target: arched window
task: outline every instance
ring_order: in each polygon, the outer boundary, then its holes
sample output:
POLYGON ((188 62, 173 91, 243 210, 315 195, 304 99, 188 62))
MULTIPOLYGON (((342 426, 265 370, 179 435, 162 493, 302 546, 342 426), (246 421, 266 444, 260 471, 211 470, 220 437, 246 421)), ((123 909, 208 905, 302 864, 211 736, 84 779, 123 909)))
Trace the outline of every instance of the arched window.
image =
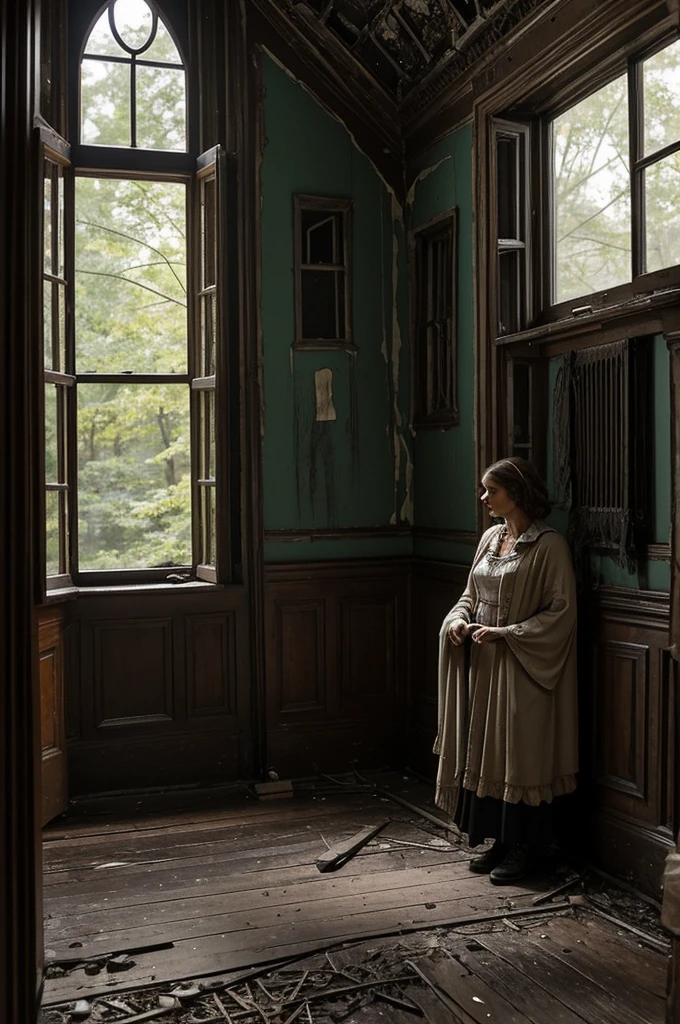
POLYGON ((80 142, 86 144, 178 151, 187 151, 186 72, 176 43, 154 4, 145 0, 113 0, 99 16, 86 42, 81 63, 80 86, 80 142))
POLYGON ((46 470, 47 574, 60 583, 145 582, 172 577, 217 580, 217 484, 216 401, 220 346, 222 253, 219 209, 224 158, 219 148, 200 157, 191 150, 186 62, 161 5, 149 0, 112 0, 103 8, 91 5, 90 21, 70 53, 77 54, 78 110, 78 142, 72 147, 48 134, 44 137, 45 198, 44 213, 43 334, 46 358, 46 470))

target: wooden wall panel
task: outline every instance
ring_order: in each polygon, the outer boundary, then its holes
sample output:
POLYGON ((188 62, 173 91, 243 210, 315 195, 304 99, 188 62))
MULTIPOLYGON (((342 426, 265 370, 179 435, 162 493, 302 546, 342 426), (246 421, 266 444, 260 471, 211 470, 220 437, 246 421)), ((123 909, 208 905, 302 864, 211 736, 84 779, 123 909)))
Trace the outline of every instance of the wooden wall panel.
POLYGON ((74 608, 73 646, 77 649, 78 677, 69 681, 72 704, 79 709, 78 732, 69 745, 70 790, 76 794, 135 788, 221 782, 249 776, 252 734, 247 602, 245 587, 215 588, 208 585, 146 592, 115 591, 81 594, 74 608))
POLYGON ((396 652, 395 637, 397 608, 395 595, 388 595, 380 598, 368 600, 362 598, 344 599, 340 602, 339 637, 341 664, 339 695, 340 702, 343 707, 368 701, 394 700, 397 683, 395 657, 396 652))
POLYGON ((348 771, 354 763, 365 768, 406 763, 406 756, 409 561, 396 560, 360 560, 342 562, 267 566, 266 579, 267 764, 283 777, 303 776, 320 771, 348 771))
POLYGON ((668 649, 669 601, 666 594, 609 587, 595 592, 590 610, 583 607, 581 641, 591 666, 590 677, 582 690, 582 719, 586 731, 582 778, 591 820, 592 854, 609 872, 628 877, 648 893, 659 896, 664 859, 672 844, 676 801, 674 771, 675 700, 668 649))
POLYGON ((413 563, 412 588, 412 636, 409 764, 415 770, 429 778, 434 778, 438 762, 432 752, 437 726, 438 700, 438 656, 439 632, 443 619, 458 599, 467 581, 468 568, 441 562, 418 560, 413 563))
POLYGON ((647 801, 647 770, 649 727, 649 648, 643 644, 635 644, 611 640, 596 644, 594 673, 596 685, 594 692, 594 719, 593 742, 596 782, 600 785, 642 802, 647 801))
POLYGON ((272 690, 277 699, 272 709, 274 714, 288 715, 303 712, 324 711, 326 694, 323 685, 326 657, 325 626, 325 601, 310 600, 306 601, 276 601, 275 606, 275 634, 277 675, 272 690))
POLYGON ((190 615, 186 617, 186 635, 188 698, 188 717, 231 715, 235 713, 236 677, 235 613, 228 612, 222 614, 190 615))
POLYGON ((43 607, 37 612, 38 634, 38 663, 40 698, 41 780, 41 821, 43 825, 66 809, 68 797, 67 752, 64 691, 65 687, 65 661, 64 652, 65 614, 58 608, 43 607))
POLYGON ((172 626, 170 619, 133 619, 95 620, 92 624, 94 648, 94 689, 97 727, 113 728, 128 724, 168 720, 174 718, 173 684, 172 626))

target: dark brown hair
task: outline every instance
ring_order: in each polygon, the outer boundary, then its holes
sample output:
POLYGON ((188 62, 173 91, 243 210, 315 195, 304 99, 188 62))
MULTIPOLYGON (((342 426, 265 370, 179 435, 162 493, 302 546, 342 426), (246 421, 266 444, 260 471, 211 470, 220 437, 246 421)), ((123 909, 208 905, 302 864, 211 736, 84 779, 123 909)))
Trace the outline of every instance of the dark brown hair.
POLYGON ((533 463, 518 456, 514 456, 497 461, 487 468, 483 476, 492 476, 494 481, 505 489, 510 497, 532 520, 545 518, 551 510, 551 504, 546 487, 533 463))

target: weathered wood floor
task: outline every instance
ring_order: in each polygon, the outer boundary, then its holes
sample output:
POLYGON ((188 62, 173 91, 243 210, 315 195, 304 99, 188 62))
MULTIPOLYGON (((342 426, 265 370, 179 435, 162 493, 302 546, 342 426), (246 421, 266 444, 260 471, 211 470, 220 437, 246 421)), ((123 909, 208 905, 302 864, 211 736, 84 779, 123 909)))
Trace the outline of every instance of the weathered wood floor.
MULTIPOLYGON (((604 923, 570 909, 567 916, 523 917, 516 912, 529 909, 537 892, 549 889, 554 879, 540 878, 528 886, 495 888, 486 878, 468 872, 469 852, 404 808, 368 793, 343 793, 322 798, 302 793, 292 799, 260 802, 243 790, 156 798, 154 808, 141 798, 134 813, 114 799, 89 807, 44 831, 45 944, 48 964, 60 963, 65 972, 46 981, 44 1005, 189 978, 202 978, 323 949, 342 942, 402 934, 436 936, 437 956, 423 964, 425 973, 461 1007, 460 1021, 547 1024, 655 1024, 663 1022, 666 958, 604 923), (320 874, 314 861, 329 846, 388 816, 394 819, 383 833, 336 873, 320 874), (116 974, 101 966, 110 953, 127 953, 135 965, 116 974), (461 933, 462 922, 477 918, 474 937, 461 933), (432 932, 434 926, 449 926, 445 932, 432 932), (74 967, 81 958, 90 964, 74 967)), ((451 1024, 457 1018, 431 988, 419 984, 408 990, 432 1024, 451 1024)), ((387 1004, 359 1012, 355 1021, 400 1024, 415 1017, 387 1004)), ((380 782, 422 804, 430 795, 426 787, 391 776, 380 782)))

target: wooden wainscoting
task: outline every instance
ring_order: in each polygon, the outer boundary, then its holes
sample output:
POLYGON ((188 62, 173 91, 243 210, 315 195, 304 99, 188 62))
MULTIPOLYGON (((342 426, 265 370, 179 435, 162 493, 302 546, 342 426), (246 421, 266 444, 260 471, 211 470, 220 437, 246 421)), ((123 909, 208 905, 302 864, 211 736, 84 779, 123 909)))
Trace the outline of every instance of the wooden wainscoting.
POLYGON ((354 761, 358 767, 397 766, 406 762, 408 659, 408 599, 410 562, 406 560, 351 560, 325 563, 268 565, 265 569, 265 591, 267 710, 267 762, 281 777, 302 776, 322 771, 348 771, 354 761))
POLYGON ((173 785, 229 781, 252 774, 249 667, 246 595, 243 588, 214 588, 203 590, 177 586, 172 592, 155 590, 81 594, 76 602, 73 635, 75 673, 67 704, 71 793, 78 794, 173 785))
POLYGON ((469 571, 468 567, 434 561, 414 560, 412 574, 412 645, 411 668, 411 705, 409 747, 409 766, 429 779, 436 776, 437 762, 432 750, 437 728, 438 696, 438 657, 439 631, 444 617, 456 602, 465 586, 469 571))
POLYGON ((68 801, 67 759, 64 691, 65 687, 65 670, 64 641, 66 616, 63 608, 46 606, 37 610, 40 699, 42 781, 41 792, 41 825, 45 824, 66 809, 68 801))
MULTIPOLYGON (((583 664, 590 663, 588 722, 584 721, 590 749, 586 754, 589 782, 592 789, 592 841, 594 854, 605 869, 630 878, 643 890, 658 897, 665 856, 672 846, 675 820, 675 697, 672 663, 668 649, 669 603, 668 594, 604 587, 593 593, 592 626, 583 630, 585 645, 583 664)), ((587 702, 582 687, 582 706, 587 702)))

